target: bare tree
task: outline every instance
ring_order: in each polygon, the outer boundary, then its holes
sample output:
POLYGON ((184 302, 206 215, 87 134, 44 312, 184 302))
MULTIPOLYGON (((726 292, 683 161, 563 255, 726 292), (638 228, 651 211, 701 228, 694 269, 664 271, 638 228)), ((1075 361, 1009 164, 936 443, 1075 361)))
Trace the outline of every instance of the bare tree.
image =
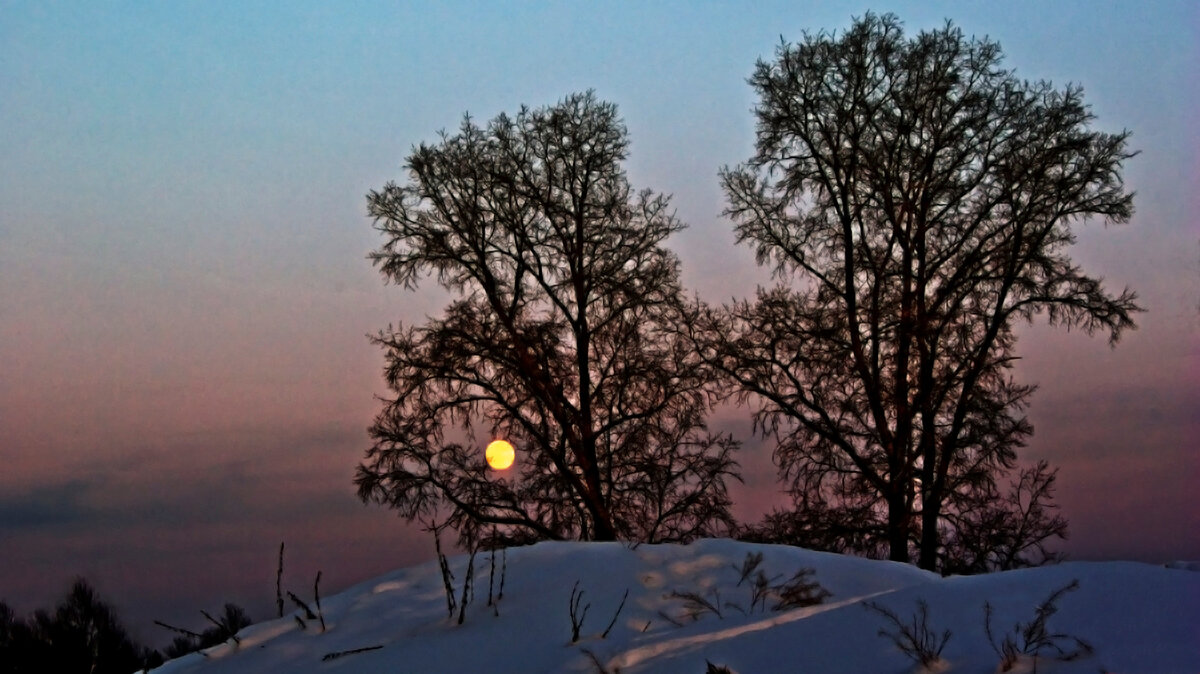
POLYGON ((1051 469, 1046 461, 1039 461, 1033 466, 1019 470, 1008 491, 1003 493, 992 484, 985 488, 954 495, 961 500, 948 507, 942 524, 943 542, 939 567, 944 573, 969 574, 1028 567, 1061 561, 1063 555, 1047 548, 1050 538, 1067 538, 1067 521, 1060 515, 1052 501, 1057 469, 1051 469))
POLYGON ((1093 118, 1078 87, 1025 82, 1001 66, 1001 48, 987 39, 967 39, 952 24, 907 39, 896 17, 868 14, 839 35, 822 32, 778 48, 774 61, 759 61, 750 82, 759 95, 756 154, 745 165, 721 172, 738 240, 754 247, 759 264, 771 265, 780 283, 749 301, 704 313, 699 353, 742 386, 744 396, 758 399, 757 428, 779 438, 775 457, 800 509, 821 513, 828 536, 908 562, 914 551, 922 568, 937 566, 944 520, 973 495, 993 491, 997 475, 1015 467, 1015 452, 1033 431, 1022 413, 1034 388, 1012 379, 1016 324, 1044 315, 1051 325, 1106 332, 1112 342, 1133 326, 1136 296, 1128 290, 1114 296, 1066 255, 1074 224, 1094 218, 1120 223, 1132 216, 1132 195, 1124 190, 1121 171, 1128 133, 1108 134, 1090 129, 1093 118))
POLYGON ((455 136, 443 133, 438 144, 418 146, 408 160, 408 185, 391 184, 368 196, 369 212, 387 242, 371 256, 388 279, 411 289, 425 273, 457 296, 441 316, 420 326, 389 329, 375 339, 387 352, 386 380, 393 393, 370 431, 375 440, 355 478, 361 498, 389 504, 410 520, 445 513, 447 523, 471 540, 496 524, 517 540, 544 538, 683 540, 727 530, 732 524, 725 480, 735 476, 734 440, 705 430, 713 374, 674 329, 686 316, 677 258, 661 244, 681 227, 664 195, 633 191, 621 167, 629 142, 614 105, 598 101, 591 92, 570 96, 555 106, 499 116, 484 128, 466 118, 455 136), (480 428, 509 438, 521 451, 515 479, 489 472, 472 440, 480 428))

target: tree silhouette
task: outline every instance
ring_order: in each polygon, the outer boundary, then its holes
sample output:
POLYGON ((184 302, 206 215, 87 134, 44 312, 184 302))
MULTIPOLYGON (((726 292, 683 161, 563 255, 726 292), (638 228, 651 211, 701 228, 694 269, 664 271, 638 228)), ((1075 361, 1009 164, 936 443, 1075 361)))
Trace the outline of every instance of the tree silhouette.
POLYGON ((87 581, 81 578, 75 581, 66 596, 53 611, 39 610, 26 619, 17 618, 8 606, 0 601, 0 674, 21 674, 39 672, 60 672, 66 674, 124 674, 160 665, 163 660, 158 653, 142 647, 131 638, 112 607, 101 599, 87 581))
POLYGON ((778 48, 774 61, 759 61, 750 82, 759 96, 756 152, 746 165, 721 172, 739 242, 753 246, 759 263, 771 265, 780 283, 749 301, 704 313, 698 346, 707 360, 741 385, 744 396, 759 399, 756 427, 779 438, 775 458, 796 500, 800 521, 789 523, 823 541, 901 560, 936 568, 943 541, 979 502, 978 495, 994 493, 997 476, 1009 470, 1032 429, 1022 413, 1034 388, 1011 378, 1017 323, 1045 315, 1051 325, 1106 332, 1114 344, 1138 310, 1133 293, 1108 294, 1100 280, 1085 275, 1066 254, 1074 224, 1092 218, 1125 223, 1132 213, 1132 195, 1124 191, 1121 173, 1128 133, 1097 133, 1079 87, 1024 82, 1002 67, 997 43, 963 36, 952 24, 906 39, 896 16, 868 14, 840 35, 821 32, 778 48))
POLYGON ((686 316, 677 260, 661 243, 680 228, 664 195, 633 191, 621 167, 629 143, 615 107, 589 93, 572 95, 555 106, 499 116, 484 128, 465 118, 456 136, 443 133, 437 144, 418 146, 407 160, 408 185, 389 184, 368 196, 369 212, 387 242, 371 256, 387 279, 411 289, 427 273, 456 296, 440 317, 419 326, 389 328, 374 340, 386 349, 386 381, 393 392, 370 430, 375 441, 355 477, 361 498, 391 505, 409 520, 442 517, 468 541, 497 526, 508 538, 682 540, 723 531, 732 525, 725 479, 736 476, 732 439, 706 431, 712 373, 674 329, 686 316), (481 430, 508 438, 518 449, 517 478, 488 471, 475 436, 481 430))

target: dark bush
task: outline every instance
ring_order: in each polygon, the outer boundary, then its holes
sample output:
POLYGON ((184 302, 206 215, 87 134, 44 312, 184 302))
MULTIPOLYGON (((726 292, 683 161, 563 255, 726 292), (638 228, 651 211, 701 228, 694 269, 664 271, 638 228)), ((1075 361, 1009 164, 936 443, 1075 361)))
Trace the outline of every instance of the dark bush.
POLYGON ((19 619, 6 604, 0 602, 0 674, 17 674, 51 672, 66 674, 125 674, 158 666, 163 661, 160 654, 137 643, 121 623, 111 605, 103 601, 87 581, 81 578, 75 581, 67 595, 53 611, 38 610, 26 619, 19 619))

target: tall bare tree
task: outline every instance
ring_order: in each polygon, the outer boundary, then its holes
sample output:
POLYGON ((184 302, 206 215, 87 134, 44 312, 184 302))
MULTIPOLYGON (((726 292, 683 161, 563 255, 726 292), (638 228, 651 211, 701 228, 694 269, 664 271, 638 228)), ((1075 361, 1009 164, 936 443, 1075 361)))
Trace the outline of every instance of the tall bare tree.
POLYGON ((748 301, 707 313, 709 339, 700 352, 762 403, 755 421, 779 439, 776 459, 801 511, 819 514, 822 536, 898 560, 916 559, 925 569, 937 566, 943 539, 980 494, 994 491, 996 476, 1015 466, 1015 453, 1032 431, 1022 412, 1034 388, 1011 379, 1017 324, 1045 315, 1051 325, 1105 332, 1114 344, 1138 310, 1132 291, 1111 295, 1097 278, 1086 276, 1067 254, 1073 225, 1091 219, 1125 223, 1132 214, 1132 195, 1124 190, 1121 172, 1128 134, 1096 132, 1080 87, 1024 82, 1002 67, 1000 46, 985 39, 966 38, 951 24, 907 38, 897 17, 868 14, 839 35, 822 32, 779 47, 773 61, 759 61, 750 82, 759 96, 756 153, 745 165, 721 172, 739 242, 753 246, 759 263, 771 265, 781 284, 748 301))
POLYGON ((468 540, 496 525, 515 538, 682 540, 727 530, 732 524, 725 480, 735 476, 734 440, 705 430, 712 374, 674 329, 685 316, 678 260, 661 244, 681 227, 664 195, 633 191, 620 165, 627 155, 627 135, 614 107, 589 93, 570 96, 556 106, 497 117, 484 128, 466 118, 457 133, 415 149, 408 159, 408 185, 390 184, 368 196, 369 212, 387 242, 371 256, 387 278, 410 289, 427 272, 457 296, 442 316, 419 326, 391 328, 375 339, 387 352, 386 380, 393 393, 371 429, 375 442, 355 477, 361 498, 389 504, 410 520, 442 516, 468 540), (521 454, 515 478, 488 471, 473 435, 479 428, 510 438, 521 454))

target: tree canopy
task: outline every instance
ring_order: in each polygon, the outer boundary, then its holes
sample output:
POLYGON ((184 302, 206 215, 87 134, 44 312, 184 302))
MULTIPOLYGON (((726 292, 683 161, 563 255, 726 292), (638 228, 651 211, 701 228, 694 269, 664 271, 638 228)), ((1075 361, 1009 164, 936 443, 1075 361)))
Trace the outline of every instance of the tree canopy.
POLYGON ((356 475, 360 497, 392 505, 405 517, 453 526, 469 544, 495 528, 508 538, 563 538, 671 541, 718 533, 732 526, 725 480, 735 476, 734 440, 705 430, 713 374, 675 329, 686 316, 677 259, 662 243, 681 227, 664 195, 632 189, 621 166, 628 149, 627 134, 614 106, 588 93, 569 96, 557 105, 499 116, 483 127, 466 118, 457 133, 415 148, 407 162, 408 184, 391 183, 367 196, 369 212, 386 243, 370 256, 388 279, 411 289, 427 274, 456 296, 441 316, 417 326, 389 328, 375 339, 386 350, 386 381, 392 392, 370 431, 375 441, 356 475), (519 450, 514 474, 499 474, 486 468, 479 433, 508 438, 519 450))
MULTIPOLYGON (((756 152, 746 164, 721 172, 739 242, 753 246, 758 262, 773 268, 779 283, 751 300, 707 312, 698 347, 706 360, 742 386, 743 395, 757 400, 756 425, 779 439, 775 458, 797 502, 796 523, 813 540, 905 561, 933 569, 958 554, 946 543, 967 540, 982 500, 1003 505, 996 478, 1015 466, 1015 452, 1033 431, 1023 413, 1033 389, 1012 379, 1017 325, 1044 315, 1051 325, 1105 332, 1113 343, 1134 325, 1135 295, 1127 290, 1115 295, 1077 266, 1067 253, 1074 225, 1093 219, 1125 223, 1132 213, 1132 198, 1121 181, 1129 134, 1096 132, 1080 87, 1023 81, 1003 67, 1000 46, 986 39, 967 38, 951 24, 907 38, 897 17, 868 14, 841 34, 809 33, 799 44, 781 44, 772 61, 759 61, 749 81, 758 95, 756 152)), ((1040 529, 1020 544, 1025 552, 1066 527, 1043 507, 1027 510, 1040 529)), ((1043 464, 1035 478, 1017 481, 1044 506, 1054 474, 1043 464)))

